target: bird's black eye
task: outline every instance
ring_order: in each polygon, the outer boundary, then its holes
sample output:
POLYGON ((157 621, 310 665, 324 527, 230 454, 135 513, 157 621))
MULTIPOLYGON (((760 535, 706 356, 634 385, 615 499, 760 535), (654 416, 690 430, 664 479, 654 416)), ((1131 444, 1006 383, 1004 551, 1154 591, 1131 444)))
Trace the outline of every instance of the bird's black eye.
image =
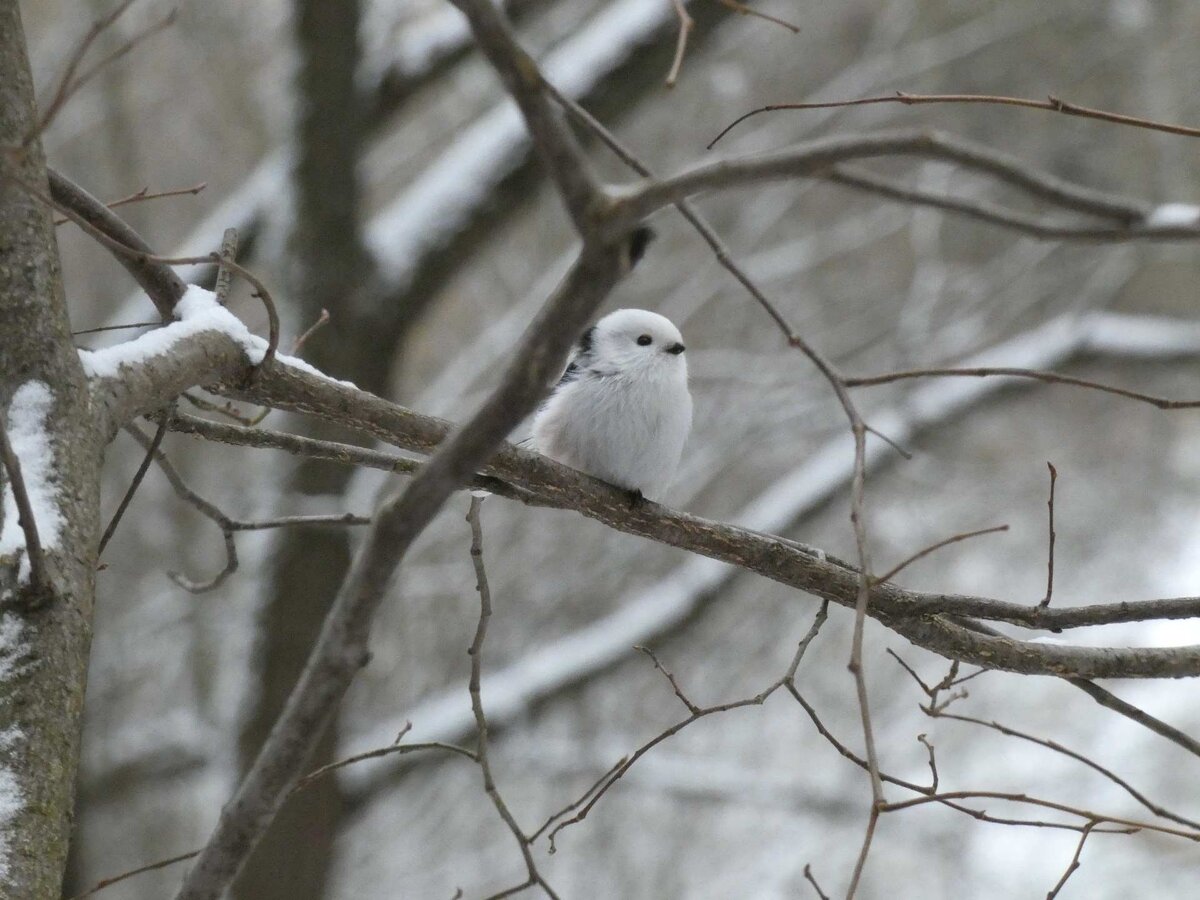
POLYGON ((652 344, 652 337, 647 334, 643 334, 636 339, 636 343, 641 346, 646 346, 652 344))

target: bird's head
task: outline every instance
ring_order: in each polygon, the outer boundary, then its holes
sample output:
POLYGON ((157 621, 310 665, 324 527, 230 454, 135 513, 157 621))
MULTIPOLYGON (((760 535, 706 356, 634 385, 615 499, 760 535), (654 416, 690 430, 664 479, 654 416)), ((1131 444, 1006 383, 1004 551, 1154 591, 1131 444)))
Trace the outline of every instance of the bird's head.
POLYGON ((605 316, 582 336, 578 353, 589 358, 593 367, 599 371, 661 373, 679 373, 686 379, 685 347, 680 332, 670 320, 656 313, 639 309, 620 309, 605 316))

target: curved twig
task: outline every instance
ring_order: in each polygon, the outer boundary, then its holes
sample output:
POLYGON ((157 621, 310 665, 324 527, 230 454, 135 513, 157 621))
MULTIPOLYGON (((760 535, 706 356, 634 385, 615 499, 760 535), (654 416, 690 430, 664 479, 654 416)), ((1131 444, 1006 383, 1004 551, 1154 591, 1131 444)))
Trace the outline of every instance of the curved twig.
POLYGON ((925 104, 979 104, 1012 106, 1042 110, 1189 137, 1200 137, 1200 128, 1186 126, 1116 113, 1071 103, 1052 95, 1045 100, 982 94, 944 94, 936 95, 914 94, 898 91, 893 94, 839 101, 774 104, 761 107, 741 115, 723 129, 707 146, 709 150, 735 127, 750 118, 766 112, 789 110, 810 110, 884 104, 918 105, 925 104))

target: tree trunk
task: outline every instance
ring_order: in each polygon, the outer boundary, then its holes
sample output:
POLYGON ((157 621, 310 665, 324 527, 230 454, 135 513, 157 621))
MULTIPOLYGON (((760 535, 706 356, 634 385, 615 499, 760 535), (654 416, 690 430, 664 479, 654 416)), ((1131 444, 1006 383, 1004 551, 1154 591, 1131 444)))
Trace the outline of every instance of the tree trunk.
MULTIPOLYGON (((308 327, 327 307, 332 320, 306 347, 305 356, 325 371, 335 372, 374 392, 384 390, 392 347, 384 338, 372 262, 361 242, 358 165, 364 134, 364 117, 355 81, 358 64, 359 5, 358 1, 296 0, 293 10, 295 40, 298 47, 296 144, 299 151, 292 179, 296 210, 289 245, 289 302, 298 310, 299 328, 308 327)), ((261 613, 260 690, 240 738, 244 765, 252 763, 297 681, 350 561, 349 536, 337 529, 289 529, 279 536, 271 561, 270 594, 261 613)), ((237 896, 249 900, 316 900, 323 897, 342 803, 337 779, 327 779, 288 800, 234 885, 237 896)), ((351 471, 310 460, 299 464, 283 491, 284 495, 324 495, 335 509, 351 471)), ((313 753, 314 766, 330 761, 337 744, 336 719, 313 753)), ((312 430, 320 438, 337 435, 336 429, 312 430)))
MULTIPOLYGON (((9 476, 0 466, 4 497, 0 526, 8 528, 0 550, 0 895, 25 900, 58 900, 69 838, 91 630, 98 517, 98 476, 102 447, 91 413, 83 372, 71 341, 56 243, 49 212, 9 177, 0 178, 0 412, 26 474, 24 481, 36 499, 35 516, 44 553, 45 585, 38 591, 17 520, 9 476)), ((46 175, 39 141, 18 149, 36 121, 33 91, 17 0, 0 0, 0 152, 5 170, 46 191, 46 175)))

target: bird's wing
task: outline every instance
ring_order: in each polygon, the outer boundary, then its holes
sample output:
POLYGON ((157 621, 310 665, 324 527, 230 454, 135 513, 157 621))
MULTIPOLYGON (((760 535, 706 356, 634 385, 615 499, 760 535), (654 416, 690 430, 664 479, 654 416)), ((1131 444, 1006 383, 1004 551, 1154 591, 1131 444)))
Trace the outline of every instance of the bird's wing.
POLYGON ((576 343, 567 366, 555 387, 539 405, 538 413, 542 411, 553 396, 564 387, 579 378, 581 373, 592 361, 592 355, 595 326, 593 325, 584 331, 576 343))

